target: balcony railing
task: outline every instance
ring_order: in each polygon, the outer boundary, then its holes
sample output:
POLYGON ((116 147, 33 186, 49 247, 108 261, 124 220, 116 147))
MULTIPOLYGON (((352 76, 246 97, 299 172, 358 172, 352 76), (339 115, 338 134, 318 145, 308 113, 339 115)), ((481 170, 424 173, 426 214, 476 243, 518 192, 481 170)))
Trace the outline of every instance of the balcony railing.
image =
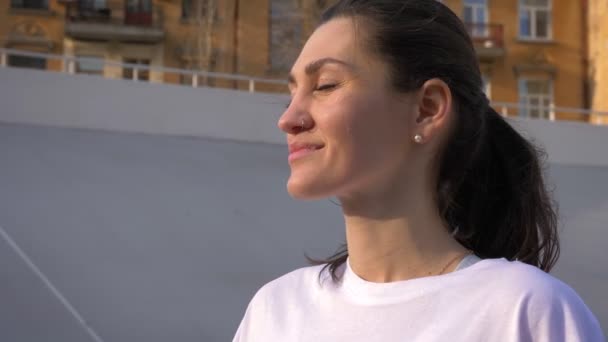
POLYGON ((44 10, 48 10, 48 0, 11 0, 10 5, 12 9, 25 9, 44 10))
POLYGON ((81 39, 110 40, 149 42, 158 42, 164 38, 164 33, 162 19, 162 13, 159 8, 154 8, 151 0, 64 0, 66 7, 66 34, 74 38, 81 39))
POLYGON ((105 22, 119 24, 139 26, 160 26, 160 11, 154 8, 151 0, 126 0, 122 1, 110 0, 62 0, 66 5, 66 19, 70 22, 105 22))
POLYGON ((504 55, 504 34, 503 25, 499 24, 479 23, 465 23, 467 29, 475 46, 477 53, 480 58, 496 58, 504 55))
MULTIPOLYGON (((262 88, 283 89, 287 89, 287 81, 283 80, 255 77, 237 74, 204 71, 188 70, 183 69, 117 62, 94 58, 69 56, 53 54, 24 51, 4 48, 0 48, 0 68, 5 67, 11 67, 9 60, 11 56, 19 56, 42 59, 48 61, 58 62, 63 65, 62 72, 70 74, 77 74, 77 64, 82 62, 87 63, 101 64, 103 70, 114 69, 122 70, 129 69, 129 74, 133 81, 140 81, 142 72, 143 73, 160 75, 160 82, 167 84, 171 84, 196 88, 204 85, 200 84, 200 79, 214 80, 223 86, 216 86, 232 89, 247 89, 250 93, 262 92, 262 88), (172 79, 188 80, 190 82, 181 82, 169 81, 172 79)), ((121 77, 110 76, 102 71, 99 74, 108 78, 122 78, 124 74, 120 73, 121 77)))

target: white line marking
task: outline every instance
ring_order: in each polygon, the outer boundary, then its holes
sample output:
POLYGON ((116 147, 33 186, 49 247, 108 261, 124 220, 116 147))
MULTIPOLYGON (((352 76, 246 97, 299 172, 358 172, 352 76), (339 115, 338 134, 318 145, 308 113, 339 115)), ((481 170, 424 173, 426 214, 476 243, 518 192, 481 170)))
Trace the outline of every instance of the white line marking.
POLYGON ((84 318, 79 313, 52 283, 17 244, 0 225, 0 234, 3 238, 20 258, 24 261, 31 271, 35 273, 42 281, 45 285, 87 332, 95 342, 104 342, 102 338, 90 327, 84 318))

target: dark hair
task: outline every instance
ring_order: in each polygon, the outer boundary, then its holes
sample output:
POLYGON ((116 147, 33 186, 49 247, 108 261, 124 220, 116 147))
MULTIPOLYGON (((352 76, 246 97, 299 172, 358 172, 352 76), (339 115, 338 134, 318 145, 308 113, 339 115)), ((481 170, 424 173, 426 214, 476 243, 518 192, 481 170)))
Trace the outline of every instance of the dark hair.
MULTIPOLYGON (((545 154, 514 130, 491 106, 482 90, 482 80, 473 44, 463 23, 448 7, 435 0, 340 0, 325 11, 321 18, 321 25, 335 18, 348 17, 365 27, 363 37, 364 45, 386 61, 391 69, 393 87, 399 91, 408 92, 419 89, 427 80, 434 78, 442 79, 450 88, 455 106, 456 121, 450 136, 437 160, 439 169, 435 198, 441 216, 457 240, 481 258, 505 258, 509 260, 518 260, 538 267, 547 272, 554 266, 559 254, 556 207, 545 186, 541 158, 545 154)), ((346 261, 348 254, 347 245, 326 260, 307 259, 314 264, 326 264, 323 270, 329 268, 334 281, 339 279, 336 270, 346 261)))

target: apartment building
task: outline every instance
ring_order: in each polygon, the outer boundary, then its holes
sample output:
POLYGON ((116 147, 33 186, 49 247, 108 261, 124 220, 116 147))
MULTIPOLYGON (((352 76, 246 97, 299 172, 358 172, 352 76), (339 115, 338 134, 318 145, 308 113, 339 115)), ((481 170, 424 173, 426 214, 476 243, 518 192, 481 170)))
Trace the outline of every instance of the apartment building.
POLYGON ((520 107, 517 111, 509 111, 509 114, 532 117, 584 120, 589 118, 580 114, 554 110, 555 107, 585 108, 586 104, 585 84, 586 80, 585 59, 586 55, 583 5, 580 1, 564 0, 445 0, 446 4, 461 15, 475 43, 488 96, 495 102, 517 103, 520 107))
MULTIPOLYGON (((187 69, 196 69, 284 79, 302 44, 314 28, 320 12, 332 0, 0 0, 0 18, 0 44, 7 47, 75 56, 96 57, 109 61, 187 69)), ((606 74, 606 39, 608 31, 599 18, 607 6, 605 1, 591 0, 587 9, 585 1, 559 0, 442 0, 445 4, 461 16, 474 40, 484 79, 484 89, 493 102, 512 104, 496 108, 510 115, 556 119, 589 120, 589 116, 555 109, 561 107, 607 109, 606 98, 598 95, 606 74)), ((133 78, 133 70, 125 66, 102 65, 98 62, 82 62, 72 67, 74 72, 97 73, 116 78, 133 78)), ((193 79, 169 73, 140 72, 137 78, 170 83, 191 83, 193 79)), ((66 67, 60 63, 45 66, 43 61, 30 58, 13 58, 6 63, 59 70, 66 67)), ((282 85, 259 90, 283 90, 282 85)), ((245 86, 225 81, 223 86, 245 86)))
MULTIPOLYGON (((0 0, 0 46, 22 50, 92 58, 91 60, 66 66, 59 62, 49 65, 41 58, 11 56, 4 62, 10 65, 45 69, 58 70, 68 67, 79 73, 100 74, 113 78, 133 78, 133 69, 101 61, 186 69, 193 69, 260 76, 267 75, 269 14, 267 1, 211 0, 0 0)), ((141 80, 175 83, 191 83, 178 74, 142 71, 136 76, 141 80)))

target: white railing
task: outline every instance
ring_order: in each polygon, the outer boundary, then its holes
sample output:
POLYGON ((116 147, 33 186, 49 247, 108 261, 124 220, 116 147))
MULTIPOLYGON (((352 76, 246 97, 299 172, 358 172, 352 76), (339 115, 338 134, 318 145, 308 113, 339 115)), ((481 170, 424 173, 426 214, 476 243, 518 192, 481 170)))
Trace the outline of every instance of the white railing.
MULTIPOLYGON (((159 82, 195 87, 200 87, 199 78, 238 82, 246 82, 249 93, 257 93, 259 84, 286 86, 287 82, 283 80, 262 78, 235 74, 192 70, 116 62, 97 58, 68 56, 44 53, 38 53, 12 49, 0 48, 0 67, 8 66, 8 55, 42 58, 46 60, 59 60, 62 64, 62 72, 73 74, 77 72, 76 68, 77 62, 91 62, 103 65, 104 69, 113 67, 122 72, 123 69, 128 68, 132 70, 132 79, 137 82, 141 71, 146 71, 150 74, 157 73, 159 82), (184 75, 191 80, 189 84, 167 82, 165 76, 170 74, 179 75, 181 79, 184 75)), ((536 110, 540 113, 546 112, 548 116, 540 118, 552 121, 559 120, 575 120, 604 125, 608 125, 608 111, 596 111, 582 108, 560 107, 552 105, 548 108, 544 106, 523 106, 517 103, 491 101, 491 105, 503 116, 524 116, 532 110, 536 110)), ((105 76, 111 78, 123 78, 119 76, 105 76)))
POLYGON ((545 117, 539 117, 539 119, 546 119, 551 121, 562 120, 574 120, 579 119, 578 121, 583 120, 595 124, 608 124, 608 111, 597 111, 580 108, 555 106, 555 105, 546 106, 536 105, 538 106, 526 105, 522 106, 521 104, 515 103, 492 101, 491 104, 500 114, 506 117, 509 116, 513 116, 530 117, 526 114, 535 109, 540 113, 546 113, 545 117))
MULTIPOLYGON (((199 79, 216 80, 238 82, 243 82, 247 84, 248 92, 255 93, 259 84, 272 85, 284 85, 288 84, 285 80, 271 79, 235 74, 184 69, 117 62, 98 58, 69 56, 45 53, 40 53, 4 48, 0 48, 0 67, 7 67, 9 56, 19 56, 41 58, 47 61, 53 60, 61 62, 62 68, 62 72, 73 74, 77 72, 76 67, 78 62, 90 62, 102 65, 104 70, 108 68, 115 68, 121 71, 126 68, 132 69, 132 80, 137 81, 141 72, 146 71, 150 74, 155 73, 159 75, 159 81, 163 83, 177 84, 195 87, 200 85, 199 79), (185 76, 191 80, 189 84, 166 82, 165 75, 177 75, 180 77, 185 76)), ((117 77, 105 76, 109 78, 123 78, 117 77)))

